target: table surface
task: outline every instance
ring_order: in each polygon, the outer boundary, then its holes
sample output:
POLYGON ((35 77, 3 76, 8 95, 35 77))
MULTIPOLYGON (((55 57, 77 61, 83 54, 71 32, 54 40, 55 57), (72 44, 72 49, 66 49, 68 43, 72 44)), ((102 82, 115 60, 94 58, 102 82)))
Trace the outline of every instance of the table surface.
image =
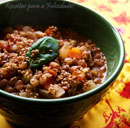
MULTIPOLYGON (((120 33, 123 39, 125 45, 126 53, 126 57, 123 69, 111 88, 108 91, 101 101, 92 108, 81 118, 75 121, 70 128, 130 128, 130 49, 130 0, 72 0, 74 1, 89 7, 99 12, 109 20, 117 29, 120 33)), ((0 128, 13 128, 5 121, 4 117, 0 116, 0 128)))

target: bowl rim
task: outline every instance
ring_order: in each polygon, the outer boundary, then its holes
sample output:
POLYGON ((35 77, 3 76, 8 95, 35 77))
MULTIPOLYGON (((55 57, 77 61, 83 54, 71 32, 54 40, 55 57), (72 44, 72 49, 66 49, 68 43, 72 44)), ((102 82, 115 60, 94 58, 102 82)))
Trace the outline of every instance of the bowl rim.
MULTIPOLYGON (((91 8, 76 2, 71 1, 67 0, 58 0, 56 1, 66 2, 70 3, 85 9, 89 11, 95 15, 99 17, 110 27, 113 32, 115 37, 116 37, 118 44, 120 47, 120 57, 119 62, 115 70, 111 76, 104 82, 94 89, 90 90, 91 91, 86 92, 73 96, 63 98, 55 99, 38 99, 23 97, 12 94, 7 92, 0 89, 0 96, 3 96, 8 99, 23 101, 32 102, 37 102, 52 103, 59 102, 57 103, 62 102, 60 103, 65 102, 72 102, 81 100, 94 95, 103 90, 103 89, 108 87, 116 78, 120 72, 123 66, 125 58, 125 49, 124 44, 122 38, 120 34, 112 24, 111 22, 106 19, 103 15, 91 8)), ((2 0, 4 1, 0 1, 0 5, 3 4, 14 1, 19 1, 17 0, 2 0)), ((57 0, 53 0, 51 1, 55 1, 57 0)))

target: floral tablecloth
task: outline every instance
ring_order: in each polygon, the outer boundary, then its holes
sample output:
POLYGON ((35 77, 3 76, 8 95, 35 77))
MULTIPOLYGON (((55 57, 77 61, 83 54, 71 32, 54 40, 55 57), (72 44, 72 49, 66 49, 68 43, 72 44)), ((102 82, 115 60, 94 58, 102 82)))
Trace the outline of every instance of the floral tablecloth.
MULTIPOLYGON (((70 127, 71 128, 130 128, 130 0, 72 0, 74 1, 89 7, 99 12, 107 18, 117 29, 120 33, 123 39, 125 45, 126 53, 126 57, 123 69, 111 88, 109 89, 107 93, 100 102, 90 109, 88 113, 87 113, 82 117, 74 122, 70 127)), ((13 128, 5 121, 4 117, 0 116, 0 128, 13 128)))

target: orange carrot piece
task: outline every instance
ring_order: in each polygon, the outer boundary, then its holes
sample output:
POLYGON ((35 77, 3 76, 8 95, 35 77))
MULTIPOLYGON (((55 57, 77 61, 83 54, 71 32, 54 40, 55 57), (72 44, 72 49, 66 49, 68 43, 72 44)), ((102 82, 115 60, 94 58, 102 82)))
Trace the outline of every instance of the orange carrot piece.
POLYGON ((72 58, 74 58, 74 57, 78 59, 81 59, 82 55, 81 50, 78 48, 71 48, 70 50, 69 48, 68 56, 72 58))
POLYGON ((57 76, 57 72, 51 69, 49 69, 48 72, 51 73, 55 78, 57 76))
POLYGON ((73 75, 76 76, 77 76, 78 80, 81 81, 85 80, 86 75, 85 74, 84 72, 78 73, 74 72, 73 75))
POLYGON ((47 90, 48 90, 48 89, 50 85, 51 84, 55 84, 56 82, 53 77, 51 78, 43 85, 41 85, 41 87, 47 90))
POLYGON ((53 32, 48 28, 45 32, 48 36, 52 36, 53 34, 53 32))
POLYGON ((81 81, 85 80, 85 76, 86 76, 84 72, 80 72, 82 73, 79 75, 78 74, 78 79, 81 81))

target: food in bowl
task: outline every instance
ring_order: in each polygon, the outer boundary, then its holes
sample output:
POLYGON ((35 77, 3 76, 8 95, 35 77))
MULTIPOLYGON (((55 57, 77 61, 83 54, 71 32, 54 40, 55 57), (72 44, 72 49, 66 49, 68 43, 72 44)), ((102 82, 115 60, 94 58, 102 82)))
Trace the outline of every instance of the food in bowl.
POLYGON ((106 60, 104 55, 101 51, 99 47, 97 47, 90 39, 85 39, 75 32, 70 29, 62 28, 54 26, 42 27, 37 27, 25 26, 19 25, 14 28, 8 27, 3 30, 3 35, 1 35, 0 46, 0 89, 19 96, 34 98, 59 98, 71 96, 83 93, 92 89, 98 86, 103 83, 106 77, 107 73, 107 67, 106 60))

